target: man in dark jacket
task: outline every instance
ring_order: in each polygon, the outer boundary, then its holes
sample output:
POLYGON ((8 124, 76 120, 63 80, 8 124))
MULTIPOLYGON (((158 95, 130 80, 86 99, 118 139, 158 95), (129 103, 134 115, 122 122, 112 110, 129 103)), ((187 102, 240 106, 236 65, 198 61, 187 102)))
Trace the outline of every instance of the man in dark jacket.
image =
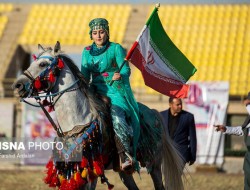
POLYGON ((192 165, 196 160, 197 141, 196 134, 195 123, 193 114, 190 113, 186 111, 182 110, 182 100, 178 98, 169 98, 169 106, 170 108, 162 112, 161 113, 164 119, 165 127, 166 125, 166 130, 173 141, 177 144, 177 148, 182 156, 184 161, 183 168, 187 162, 190 165, 192 165))

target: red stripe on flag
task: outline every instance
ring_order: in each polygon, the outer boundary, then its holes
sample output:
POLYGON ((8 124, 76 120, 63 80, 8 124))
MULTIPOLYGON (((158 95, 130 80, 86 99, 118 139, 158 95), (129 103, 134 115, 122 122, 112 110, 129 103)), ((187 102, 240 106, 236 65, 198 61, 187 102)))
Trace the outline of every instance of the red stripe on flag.
POLYGON ((140 46, 137 41, 136 43, 135 41, 134 45, 136 46, 133 46, 133 51, 130 51, 129 53, 131 58, 130 59, 133 64, 140 70, 142 71, 143 68, 144 70, 144 66, 146 63, 146 61, 141 53, 140 48, 140 46))
POLYGON ((143 77, 146 85, 149 86, 155 90, 170 97, 179 98, 185 98, 189 95, 188 94, 189 85, 183 84, 181 82, 162 76, 160 76, 155 73, 153 74, 148 72, 147 69, 143 69, 142 72, 143 77))
POLYGON ((135 42, 134 43, 131 48, 127 54, 125 59, 128 60, 130 59, 132 54, 133 54, 134 49, 137 47, 138 43, 137 41, 135 42))

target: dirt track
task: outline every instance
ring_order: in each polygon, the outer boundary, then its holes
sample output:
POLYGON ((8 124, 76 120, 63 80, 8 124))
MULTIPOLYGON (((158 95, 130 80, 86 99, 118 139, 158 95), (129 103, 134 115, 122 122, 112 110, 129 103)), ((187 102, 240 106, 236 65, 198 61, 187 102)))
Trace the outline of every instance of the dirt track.
MULTIPOLYGON (((243 179, 243 175, 239 174, 239 175, 231 175, 220 173, 190 173, 191 176, 187 176, 188 180, 189 180, 189 184, 186 189, 189 190, 244 190, 243 179)), ((39 170, 40 171, 8 171, 0 170, 0 190, 26 190, 30 189, 35 190, 52 190, 52 188, 48 188, 46 184, 43 183, 42 179, 44 176, 43 171, 39 170)), ((150 176, 145 172, 141 172, 141 180, 138 174, 134 174, 134 176, 138 185, 141 190, 154 190, 150 176)), ((110 182, 115 185, 114 190, 126 190, 126 189, 120 180, 118 174, 115 174, 111 171, 107 171, 106 174, 110 182)), ((103 185, 98 182, 97 190, 108 190, 107 186, 103 185)))

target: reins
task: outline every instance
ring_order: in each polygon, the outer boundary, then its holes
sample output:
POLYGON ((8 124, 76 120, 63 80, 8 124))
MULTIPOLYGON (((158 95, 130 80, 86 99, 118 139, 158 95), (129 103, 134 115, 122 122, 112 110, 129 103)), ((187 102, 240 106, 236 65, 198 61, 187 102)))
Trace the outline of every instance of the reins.
MULTIPOLYGON (((55 93, 52 93, 52 95, 49 91, 46 95, 40 95, 29 97, 27 98, 45 98, 50 97, 50 98, 52 97, 53 98, 57 96, 62 97, 60 96, 67 92, 70 92, 78 90, 80 87, 80 86, 73 88, 72 87, 79 82, 79 79, 78 79, 68 87, 67 88, 55 93)), ((22 97, 20 101, 23 102, 24 102, 34 107, 41 107, 39 106, 38 106, 27 101, 23 98, 22 97)), ((55 101, 52 105, 54 106, 56 102, 55 101)), ((57 101, 59 98, 56 100, 57 101)))
POLYGON ((58 127, 53 120, 48 112, 43 105, 40 100, 40 98, 38 99, 37 97, 36 101, 37 99, 37 102, 42 109, 48 119, 56 132, 57 132, 58 137, 63 137, 64 135, 64 134, 59 124, 58 127))

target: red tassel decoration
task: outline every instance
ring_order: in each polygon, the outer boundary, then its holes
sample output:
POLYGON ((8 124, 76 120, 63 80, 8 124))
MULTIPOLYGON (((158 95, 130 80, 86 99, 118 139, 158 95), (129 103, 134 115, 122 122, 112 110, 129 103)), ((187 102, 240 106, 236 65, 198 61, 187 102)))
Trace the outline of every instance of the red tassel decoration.
POLYGON ((58 59, 58 65, 57 65, 59 69, 60 69, 64 68, 64 64, 62 60, 60 59, 58 59))
POLYGON ((47 174, 45 178, 44 177, 44 181, 46 184, 50 184, 52 180, 53 176, 54 174, 55 176, 56 171, 53 170, 56 170, 52 168, 54 167, 53 162, 51 158, 48 163, 46 165, 47 170, 46 173, 47 174))
POLYGON ((57 175, 53 175, 52 179, 51 180, 51 184, 50 182, 49 187, 55 187, 59 186, 60 183, 57 175))
POLYGON ((62 180, 65 180, 64 176, 60 174, 58 174, 58 177, 60 184, 64 181, 62 180))
POLYGON ((54 166, 53 160, 51 158, 46 165, 47 170, 46 173, 47 174, 45 178, 44 177, 44 181, 47 185, 48 183, 50 187, 55 187, 59 185, 60 184, 57 176, 57 171, 54 166))
POLYGON ((32 57, 35 62, 37 58, 36 55, 33 54, 32 57))
POLYGON ((51 184, 53 176, 57 175, 56 174, 56 170, 51 168, 49 170, 48 168, 47 175, 44 179, 44 182, 47 184, 51 184))
POLYGON ((88 166, 88 160, 84 157, 82 157, 81 166, 79 167, 84 168, 88 166))
POLYGON ((47 184, 50 184, 52 180, 52 176, 53 176, 52 170, 49 170, 47 173, 47 175, 44 179, 43 181, 47 184))
POLYGON ((78 172, 77 171, 74 175, 74 178, 79 189, 85 184, 88 182, 82 178, 80 173, 78 172))
POLYGON ((96 173, 98 176, 103 175, 103 166, 101 162, 99 161, 95 161, 94 160, 93 165, 96 171, 96 173))
POLYGON ((41 83, 40 78, 37 78, 34 83, 34 87, 37 89, 40 89, 41 87, 41 83))
POLYGON ((69 181, 68 186, 68 190, 77 190, 78 189, 76 181, 75 181, 73 176, 72 176, 69 181))
POLYGON ((68 180, 64 179, 63 179, 60 186, 59 190, 69 190, 68 185, 68 180))
POLYGON ((55 82, 55 78, 53 72, 51 70, 49 73, 49 80, 51 83, 55 82))
POLYGON ((54 106, 52 105, 50 105, 48 111, 49 113, 54 111, 54 106))

